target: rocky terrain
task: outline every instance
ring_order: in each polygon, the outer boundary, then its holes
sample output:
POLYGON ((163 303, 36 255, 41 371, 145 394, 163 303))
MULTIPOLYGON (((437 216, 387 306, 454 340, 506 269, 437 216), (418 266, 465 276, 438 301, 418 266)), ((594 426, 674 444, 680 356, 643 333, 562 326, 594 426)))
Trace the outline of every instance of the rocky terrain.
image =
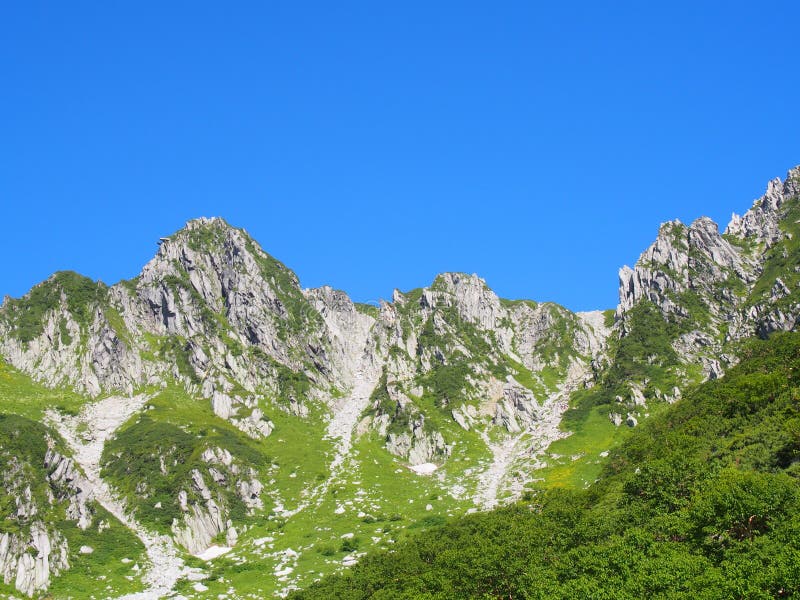
POLYGON ((741 339, 795 329, 800 307, 799 169, 794 169, 721 232, 711 219, 665 223, 633 268, 621 268, 617 310, 575 313, 555 304, 499 298, 478 275, 442 273, 428 287, 395 294, 378 306, 355 304, 345 293, 330 288, 304 289, 290 269, 264 252, 248 234, 218 218, 194 220, 160 242, 157 253, 136 278, 109 286, 70 272, 58 272, 20 299, 6 299, 0 309, 1 470, 5 490, 0 498, 0 593, 35 596, 58 587, 68 573, 103 560, 91 543, 75 545, 110 529, 132 542, 125 573, 84 595, 130 592, 140 598, 168 596, 260 597, 283 594, 324 574, 354 564, 367 548, 388 548, 403 528, 429 520, 493 507, 559 481, 558 472, 592 472, 615 439, 700 381, 720 377, 735 361, 732 349, 741 339), (561 417, 588 397, 596 398, 598 422, 578 431, 561 417), (31 451, 19 440, 36 439, 31 451))

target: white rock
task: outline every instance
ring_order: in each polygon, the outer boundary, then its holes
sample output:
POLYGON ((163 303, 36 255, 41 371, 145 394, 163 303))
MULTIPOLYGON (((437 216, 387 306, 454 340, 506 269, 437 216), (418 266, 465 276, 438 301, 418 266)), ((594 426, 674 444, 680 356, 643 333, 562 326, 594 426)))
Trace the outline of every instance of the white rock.
POLYGON ((211 545, 203 551, 195 555, 198 558, 205 561, 210 561, 231 551, 233 549, 229 547, 215 545, 211 545))
POLYGON ((408 468, 418 474, 423 475, 429 475, 435 472, 439 468, 437 464, 431 463, 424 463, 416 465, 410 465, 408 468))

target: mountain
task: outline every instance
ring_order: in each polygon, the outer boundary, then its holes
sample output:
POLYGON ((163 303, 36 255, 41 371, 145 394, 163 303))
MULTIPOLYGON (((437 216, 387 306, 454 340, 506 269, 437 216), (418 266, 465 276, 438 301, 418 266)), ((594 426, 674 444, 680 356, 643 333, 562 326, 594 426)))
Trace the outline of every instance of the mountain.
POLYGON ((620 302, 616 310, 575 313, 553 303, 501 299, 476 275, 444 272, 425 288, 401 292, 377 306, 359 304, 333 288, 302 289, 294 272, 265 252, 247 233, 218 218, 191 220, 184 229, 160 240, 158 252, 136 278, 108 286, 72 272, 59 272, 18 299, 6 298, 0 310, 0 476, 4 484, 0 493, 0 593, 68 597, 161 597, 165 595, 255 597, 282 595, 356 563, 368 550, 392 548, 412 530, 423 531, 445 519, 519 500, 553 487, 584 488, 598 478, 616 447, 627 442, 640 422, 665 413, 696 384, 721 377, 740 360, 742 340, 795 329, 799 311, 798 203, 800 168, 795 168, 721 233, 710 219, 666 223, 633 268, 620 270, 620 302))

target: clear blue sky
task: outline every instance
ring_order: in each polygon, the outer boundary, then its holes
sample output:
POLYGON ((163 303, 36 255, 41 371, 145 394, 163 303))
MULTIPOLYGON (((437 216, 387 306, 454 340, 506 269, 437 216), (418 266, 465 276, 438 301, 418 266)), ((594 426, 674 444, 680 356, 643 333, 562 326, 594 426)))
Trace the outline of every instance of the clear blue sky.
POLYGON ((797 25, 800 21, 800 2, 562 2, 550 4, 534 2, 3 2, 0 19, 0 294, 20 295, 55 270, 72 269, 110 283, 135 275, 155 251, 157 237, 177 231, 190 217, 219 215, 249 231, 269 252, 296 270, 304 286, 334 285, 361 302, 390 297, 392 289, 427 285, 439 271, 478 272, 501 296, 556 301, 577 310, 615 306, 618 267, 632 263, 655 236, 660 221, 707 215, 724 224, 761 194, 768 180, 800 162, 800 130, 797 25))

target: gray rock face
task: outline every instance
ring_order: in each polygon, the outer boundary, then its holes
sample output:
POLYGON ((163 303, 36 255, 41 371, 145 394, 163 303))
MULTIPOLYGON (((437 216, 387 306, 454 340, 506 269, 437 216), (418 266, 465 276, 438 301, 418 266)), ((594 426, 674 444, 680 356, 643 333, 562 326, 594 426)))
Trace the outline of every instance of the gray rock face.
POLYGON ((663 309, 670 305, 664 306, 665 301, 663 297, 666 292, 679 292, 685 290, 688 277, 688 229, 678 220, 662 224, 657 239, 640 257, 634 269, 627 266, 622 267, 619 274, 619 301, 618 316, 633 307, 640 299, 645 298, 661 304, 663 309))
POLYGON ((0 535, 0 570, 5 584, 12 584, 20 593, 30 596, 49 587, 51 577, 57 576, 61 571, 69 568, 66 540, 56 531, 47 529, 41 521, 33 521, 27 534, 21 533, 16 534, 4 533, 0 535))
POLYGON ((254 468, 240 463, 227 449, 219 447, 210 447, 203 452, 201 458, 209 466, 202 472, 195 468, 191 473, 191 486, 178 492, 178 503, 183 514, 181 519, 172 522, 172 530, 175 541, 192 554, 199 554, 206 550, 220 533, 226 533, 226 539, 234 543, 238 536, 229 517, 229 511, 222 490, 230 489, 240 498, 251 515, 264 508, 261 495, 265 487, 258 479, 254 468))
POLYGON ((497 295, 489 289, 485 281, 475 275, 467 275, 459 273, 444 273, 437 278, 432 287, 423 291, 421 307, 433 309, 439 304, 454 306, 462 319, 486 330, 495 330, 499 328, 505 313, 497 295))
MULTIPOLYGON (((369 369, 374 376, 386 362, 389 379, 418 386, 414 380, 457 350, 471 359, 472 351, 459 342, 459 324, 464 323, 484 333, 498 355, 509 355, 534 373, 548 366, 541 349, 544 343, 559 343, 580 356, 601 355, 608 332, 596 330, 570 312, 550 304, 503 303, 478 276, 447 272, 412 299, 399 293, 374 316, 359 310, 345 294, 326 287, 303 292, 293 272, 269 256, 243 231, 229 226, 220 219, 200 219, 189 221, 184 229, 166 239, 137 279, 110 287, 103 299, 88 308, 89 322, 80 321, 68 310, 67 290, 62 290, 60 303, 45 315, 41 335, 23 343, 10 334, 9 321, 0 317, 0 353, 12 364, 50 386, 68 384, 93 396, 109 390, 130 393, 139 387, 176 378, 190 385, 200 382, 200 392, 211 399, 237 385, 249 390, 277 384, 276 364, 313 375, 311 395, 324 400, 330 387, 351 388, 357 369, 369 369), (448 349, 419 342, 423 324, 430 319, 436 335, 454 334, 448 349), (153 348, 155 339, 185 339, 184 347, 153 348), (243 360, 240 349, 256 348, 263 360, 243 360), (395 350, 403 351, 411 360, 402 359, 395 350)), ((794 327, 794 313, 755 305, 742 314, 736 286, 751 286, 759 274, 764 251, 786 236, 780 226, 790 200, 798 194, 800 169, 794 169, 783 183, 773 179, 763 197, 742 217, 735 216, 722 237, 712 221, 704 217, 687 226, 675 221, 663 225, 654 244, 643 253, 634 268, 621 269, 618 321, 642 298, 652 301, 666 314, 687 312, 681 295, 691 292, 707 296, 721 294, 706 303, 714 319, 735 321, 732 336, 794 327), (735 239, 760 247, 757 252, 745 252, 735 239)), ((265 429, 253 421, 241 424, 250 434, 264 436, 265 429)), ((295 398, 293 412, 303 414, 302 399, 295 398)), ((787 290, 778 286, 773 297, 786 296, 787 290)), ((485 378, 479 365, 476 380, 485 378)), ((496 384, 479 390, 485 395, 496 384)))
POLYGON ((518 433, 536 422, 539 418, 539 404, 531 392, 509 377, 508 381, 502 388, 502 400, 498 401, 495 408, 495 415, 493 421, 496 425, 502 425, 509 433, 518 433))
POLYGON ((327 356, 330 362, 325 368, 336 385, 344 389, 352 388, 359 373, 368 379, 373 379, 380 371, 383 358, 377 349, 377 341, 373 335, 376 319, 370 315, 360 312, 350 298, 343 292, 325 286, 303 292, 313 308, 317 311, 324 321, 326 328, 325 336, 330 346, 327 356))
POLYGON ((75 521, 78 527, 84 530, 91 526, 93 519, 93 512, 89 504, 93 497, 92 487, 87 478, 82 475, 77 468, 73 459, 65 457, 52 450, 48 450, 45 459, 45 466, 49 472, 48 479, 54 489, 58 491, 60 497, 69 503, 66 512, 67 519, 75 521))
MULTIPOLYGON (((323 402, 332 408, 331 389, 350 390, 359 376, 373 382, 384 369, 397 401, 412 412, 407 435, 386 443, 393 452, 404 448, 406 457, 444 455, 447 444, 437 431, 414 429, 412 423, 421 422, 410 398, 432 391, 422 379, 458 360, 475 361, 474 370, 464 384, 470 407, 477 416, 471 422, 497 423, 514 430, 530 423, 536 399, 532 395, 524 402, 503 392, 504 378, 491 375, 509 356, 534 373, 549 367, 565 368, 569 357, 592 356, 601 353, 608 332, 555 305, 518 302, 505 305, 478 276, 446 272, 412 300, 399 292, 376 312, 361 310, 344 294, 328 287, 302 291, 294 274, 266 254, 243 232, 217 219, 197 219, 165 241, 137 279, 109 288, 105 301, 91 307, 92 320, 85 325, 71 319, 65 300, 48 315, 44 335, 24 345, 0 333, 3 354, 18 367, 51 385, 70 384, 92 395, 113 390, 130 391, 176 379, 208 398, 215 413, 252 437, 268 437, 273 427, 261 404, 251 404, 229 392, 238 386, 250 392, 263 391, 285 397, 283 409, 302 418, 308 411, 307 402, 323 402), (280 386, 282 369, 304 374, 311 384, 302 397, 280 386), (57 353, 50 351, 64 315, 73 343, 57 353), (543 357, 543 346, 562 348, 563 356, 556 352, 543 357)), ((385 430, 387 417, 377 414, 373 422, 385 430)))
POLYGON ((175 541, 184 547, 189 553, 197 555, 210 547, 214 538, 220 533, 227 530, 229 524, 224 512, 213 500, 209 499, 205 506, 194 504, 188 507, 182 523, 173 523, 172 529, 175 541))
POLYGON ((271 360, 297 370, 315 362, 326 366, 327 337, 319 314, 304 300, 296 277, 287 268, 264 253, 244 232, 229 226, 219 219, 196 219, 164 243, 136 280, 114 286, 88 307, 89 323, 78 323, 68 308, 66 292, 62 290, 61 302, 45 315, 42 334, 26 343, 10 335, 14 323, 0 317, 0 352, 10 363, 48 385, 70 385, 92 396, 109 391, 129 392, 146 384, 156 384, 174 378, 188 382, 202 379, 204 393, 210 397, 216 389, 226 390, 233 381, 249 390, 274 377, 271 360), (238 361, 235 354, 243 347, 256 347, 266 361, 238 361), (175 335, 187 340, 181 347, 174 344, 175 335), (158 340, 172 338, 165 349, 158 340), (178 369, 184 354, 185 366, 178 369))
POLYGON ((212 409, 215 414, 223 419, 228 420, 234 414, 233 407, 233 400, 228 396, 220 392, 216 391, 212 394, 211 402, 212 400, 212 409))
POLYGON ((447 458, 451 452, 451 447, 447 445, 442 435, 437 431, 430 432, 425 430, 424 416, 420 415, 418 419, 411 423, 411 431, 399 434, 391 433, 387 436, 386 448, 393 454, 406 458, 411 465, 417 465, 425 463, 440 461, 447 458))
MULTIPOLYGON (((720 235, 716 223, 705 217, 700 217, 688 227, 676 220, 662 225, 656 240, 640 257, 634 269, 624 266, 619 273, 619 291, 620 301, 617 313, 618 318, 622 318, 639 300, 646 299, 657 305, 665 314, 685 312, 678 296, 684 292, 714 293, 730 278, 738 279, 746 284, 754 281, 756 268, 744 254, 720 235)), ((731 296, 708 305, 720 313, 728 314, 733 308, 727 305, 735 300, 731 296)))
POLYGON ((479 419, 476 408, 471 405, 463 405, 452 410, 451 413, 453 419, 460 427, 466 431, 469 431, 474 426, 479 423, 479 419))
POLYGON ((227 518, 227 510, 216 502, 201 473, 195 469, 192 473, 194 492, 200 496, 202 503, 187 503, 185 491, 182 496, 181 507, 184 513, 182 522, 173 522, 172 529, 175 540, 193 554, 199 554, 210 546, 213 540, 218 534, 227 530, 232 524, 227 518))

